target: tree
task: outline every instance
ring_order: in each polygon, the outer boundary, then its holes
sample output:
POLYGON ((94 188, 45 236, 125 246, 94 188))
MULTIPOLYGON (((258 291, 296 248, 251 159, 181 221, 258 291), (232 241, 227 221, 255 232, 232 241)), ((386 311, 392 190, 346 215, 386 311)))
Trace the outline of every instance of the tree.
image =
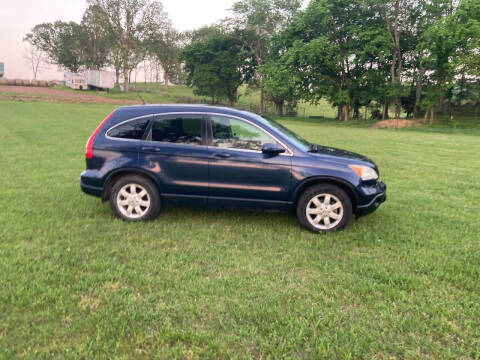
POLYGON ((426 77, 427 85, 421 103, 422 108, 426 111, 425 120, 430 112, 430 125, 434 120, 434 115, 435 107, 438 106, 444 111, 444 102, 446 91, 454 85, 456 70, 458 65, 453 61, 459 45, 455 37, 457 26, 456 18, 453 7, 449 7, 447 2, 446 6, 442 7, 442 12, 437 12, 438 19, 430 26, 426 29, 422 36, 422 40, 419 45, 419 49, 424 55, 421 60, 422 65, 428 74, 426 77))
POLYGON ((167 93, 170 79, 174 74, 178 74, 180 70, 180 63, 178 59, 179 49, 179 43, 182 35, 170 26, 164 29, 157 29, 154 33, 150 35, 148 42, 148 50, 149 52, 161 66, 164 72, 164 89, 167 93))
POLYGON ((106 66, 109 62, 109 56, 114 40, 112 35, 105 26, 106 19, 106 15, 100 7, 96 5, 92 5, 87 8, 84 14, 81 22, 80 41, 79 45, 82 50, 82 63, 87 69, 99 70, 106 66))
POLYGON ((288 27, 273 39, 281 45, 270 47, 270 58, 282 57, 284 62, 295 75, 299 96, 307 101, 316 102, 325 97, 333 105, 338 107, 338 117, 348 120, 352 111, 355 118, 360 117, 360 108, 373 102, 375 106, 383 106, 383 118, 387 118, 389 104, 394 103, 395 117, 400 117, 402 106, 409 114, 417 115, 419 107, 443 105, 445 94, 462 75, 473 77, 478 68, 480 48, 477 39, 478 27, 478 0, 463 0, 456 9, 456 1, 448 0, 312 0, 307 8, 296 16, 288 27))
MULTIPOLYGON (((234 4, 231 10, 234 16, 233 18, 228 20, 230 27, 238 30, 236 33, 255 59, 256 63, 261 66, 267 62, 269 58, 270 43, 272 36, 279 33, 292 19, 301 6, 302 0, 238 0, 234 4)), ((261 79, 261 74, 257 71, 254 78, 260 85, 260 112, 264 112, 264 91, 261 79)))
POLYGON ((478 114, 480 107, 480 13, 480 2, 473 0, 465 0, 460 5, 452 21, 456 25, 455 30, 455 38, 458 45, 456 55, 454 60, 456 64, 457 75, 461 75, 465 90, 463 102, 471 106, 474 111, 475 120, 478 120, 478 114), (468 77, 469 81, 464 80, 468 77))
POLYGON ((447 20, 449 28, 454 32, 454 39, 456 46, 455 55, 453 59, 457 75, 464 76, 478 80, 480 79, 480 2, 477 0, 465 0, 460 3, 456 12, 447 20))
POLYGON ((390 81, 391 79, 390 96, 394 99, 395 107, 395 120, 400 117, 401 108, 402 82, 403 62, 401 42, 402 29, 401 16, 401 7, 406 9, 407 1, 403 0, 393 0, 391 1, 382 1, 380 7, 380 11, 385 21, 387 31, 391 38, 392 50, 390 68, 390 81))
POLYGON ((27 61, 32 70, 33 80, 37 79, 38 72, 43 69, 47 62, 44 53, 32 44, 28 42, 28 46, 25 48, 24 55, 25 60, 27 61))
POLYGON ((109 56, 108 61, 113 67, 115 71, 115 79, 116 77, 115 84, 119 85, 120 81, 120 74, 123 68, 122 57, 122 56, 121 52, 119 48, 113 45, 112 46, 109 56))
POLYGON ((185 46, 193 43, 198 41, 202 41, 207 39, 211 36, 216 34, 220 31, 223 31, 222 27, 216 24, 208 26, 204 26, 198 29, 189 31, 185 31, 182 35, 182 39, 185 46))
POLYGON ((43 52, 49 61, 73 72, 77 72, 82 67, 82 52, 80 44, 81 34, 81 26, 73 22, 67 22, 57 21, 53 23, 45 23, 37 25, 25 36, 24 40, 27 41, 37 49, 43 52))
POLYGON ((363 0, 313 0, 307 8, 280 36, 282 45, 276 50, 279 55, 283 57, 290 70, 296 76, 299 95, 304 99, 311 102, 318 102, 324 97, 333 105, 338 107, 338 119, 350 120, 351 108, 370 101, 377 94, 366 91, 377 88, 377 82, 383 83, 383 78, 376 75, 382 73, 382 65, 390 52, 390 41, 382 25, 382 21, 373 7, 366 7, 363 0))
POLYGON ((161 3, 156 1, 142 0, 88 0, 89 5, 99 7, 105 15, 105 26, 115 39, 113 45, 120 57, 123 72, 124 82, 124 91, 128 93, 129 87, 129 77, 132 69, 136 67, 144 58, 140 58, 145 55, 144 42, 150 33, 158 26, 167 20, 167 15, 164 11, 161 3))
POLYGON ((266 100, 272 101, 275 105, 275 111, 276 115, 283 115, 284 110, 284 106, 287 102, 290 106, 290 108, 295 108, 297 101, 296 82, 291 72, 281 59, 276 60, 278 61, 271 61, 260 67, 259 72, 262 78, 261 83, 265 91, 266 100))
POLYGON ((185 47, 180 54, 180 60, 184 62, 185 70, 188 76, 187 83, 194 87, 194 93, 198 95, 211 97, 213 103, 226 99, 232 107, 238 99, 238 87, 243 83, 249 80, 253 74, 254 61, 248 51, 245 50, 242 43, 235 37, 230 34, 225 34, 221 32, 217 32, 212 34, 204 40, 195 42, 185 47))
POLYGON ((32 44, 36 49, 40 50, 49 61, 73 72, 77 72, 82 69, 100 69, 109 63, 109 56, 111 52, 112 36, 105 24, 106 18, 104 13, 101 8, 92 5, 88 7, 84 15, 81 23, 57 21, 53 23, 45 23, 35 26, 30 33, 25 36, 25 40, 32 44))
POLYGON ((376 11, 382 20, 382 25, 390 42, 388 55, 380 65, 386 76, 385 93, 383 105, 383 118, 388 118, 388 107, 390 103, 394 102, 394 117, 399 118, 403 107, 408 109, 408 113, 417 113, 425 71, 420 65, 419 54, 416 49, 420 37, 425 28, 425 24, 431 15, 427 10, 427 0, 368 0, 368 6, 376 11))
POLYGON ((422 0, 420 1, 412 1, 405 5, 406 9, 406 14, 403 18, 402 41, 402 49, 404 74, 402 74, 406 81, 410 80, 410 86, 409 93, 403 95, 401 102, 404 109, 407 113, 407 118, 410 114, 417 119, 425 79, 426 71, 422 63, 422 59, 424 55, 423 51, 419 48, 419 44, 425 31, 435 20, 436 13, 438 7, 431 6, 428 0, 422 0))

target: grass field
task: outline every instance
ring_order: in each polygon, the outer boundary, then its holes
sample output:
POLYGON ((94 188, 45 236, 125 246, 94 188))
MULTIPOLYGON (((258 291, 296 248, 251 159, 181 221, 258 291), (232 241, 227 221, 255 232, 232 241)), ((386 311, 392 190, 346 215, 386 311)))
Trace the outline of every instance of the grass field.
POLYGON ((113 106, 109 105, 16 102, 0 101, 0 151, 2 162, 0 188, 0 358, 52 359, 205 358, 445 359, 480 359, 480 182, 480 137, 461 133, 450 134, 409 131, 376 130, 283 119, 283 123, 311 141, 364 153, 378 162, 382 178, 388 185, 388 200, 376 213, 352 223, 344 232, 318 236, 302 230, 292 214, 260 213, 195 209, 167 209, 152 223, 128 224, 114 218, 107 204, 81 193, 77 179, 84 168, 84 147, 87 137, 113 106))

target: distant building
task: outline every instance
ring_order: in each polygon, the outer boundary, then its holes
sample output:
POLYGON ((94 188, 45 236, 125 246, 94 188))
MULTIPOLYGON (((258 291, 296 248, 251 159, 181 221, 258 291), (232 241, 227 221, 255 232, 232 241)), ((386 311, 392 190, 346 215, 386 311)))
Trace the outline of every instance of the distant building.
POLYGON ((0 62, 0 77, 1 79, 4 75, 4 63, 2 62, 0 62))

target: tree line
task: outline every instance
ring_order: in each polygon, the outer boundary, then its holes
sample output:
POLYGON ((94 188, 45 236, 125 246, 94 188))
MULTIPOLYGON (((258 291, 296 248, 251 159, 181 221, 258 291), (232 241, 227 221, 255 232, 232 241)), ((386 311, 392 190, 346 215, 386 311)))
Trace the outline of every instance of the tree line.
POLYGON ((74 72, 84 69, 98 70, 107 67, 115 68, 117 84, 123 76, 124 90, 128 92, 131 72, 146 58, 161 66, 164 71, 164 80, 167 88, 171 76, 176 76, 179 65, 177 52, 180 47, 182 35, 174 29, 161 3, 156 1, 142 0, 87 0, 88 6, 80 23, 58 21, 47 23, 38 24, 23 39, 46 55, 50 62, 58 65, 64 69, 74 72))
POLYGON ((53 62, 74 72, 82 68, 100 69, 106 66, 114 67, 118 76, 122 75, 127 92, 130 72, 147 57, 163 67, 167 86, 169 78, 174 78, 193 87, 195 94, 210 97, 213 103, 227 102, 233 106, 238 99, 238 88, 245 84, 260 92, 259 112, 265 112, 265 101, 273 103, 278 115, 294 110, 300 100, 315 103, 325 99, 338 110, 338 119, 346 121, 362 117, 361 109, 370 108, 373 117, 385 119, 393 109, 394 118, 423 116, 433 122, 436 111, 448 112, 452 107, 464 106, 478 112, 480 99, 480 0, 312 0, 302 8, 302 0, 237 0, 230 9, 229 16, 218 23, 193 31, 182 33, 175 30, 160 2, 147 0, 88 0, 89 5, 80 24, 57 22, 37 25, 25 38, 53 62))

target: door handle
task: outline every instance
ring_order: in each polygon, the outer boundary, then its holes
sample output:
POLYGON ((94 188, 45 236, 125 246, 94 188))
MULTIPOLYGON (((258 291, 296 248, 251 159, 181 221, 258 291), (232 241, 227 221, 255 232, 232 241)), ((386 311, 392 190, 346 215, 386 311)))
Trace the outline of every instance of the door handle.
POLYGON ((150 147, 146 146, 148 147, 142 147, 141 150, 144 151, 156 152, 160 152, 161 150, 160 148, 154 147, 150 147))
POLYGON ((230 158, 233 156, 227 153, 223 152, 222 153, 218 153, 214 155, 217 157, 224 158, 230 158))

